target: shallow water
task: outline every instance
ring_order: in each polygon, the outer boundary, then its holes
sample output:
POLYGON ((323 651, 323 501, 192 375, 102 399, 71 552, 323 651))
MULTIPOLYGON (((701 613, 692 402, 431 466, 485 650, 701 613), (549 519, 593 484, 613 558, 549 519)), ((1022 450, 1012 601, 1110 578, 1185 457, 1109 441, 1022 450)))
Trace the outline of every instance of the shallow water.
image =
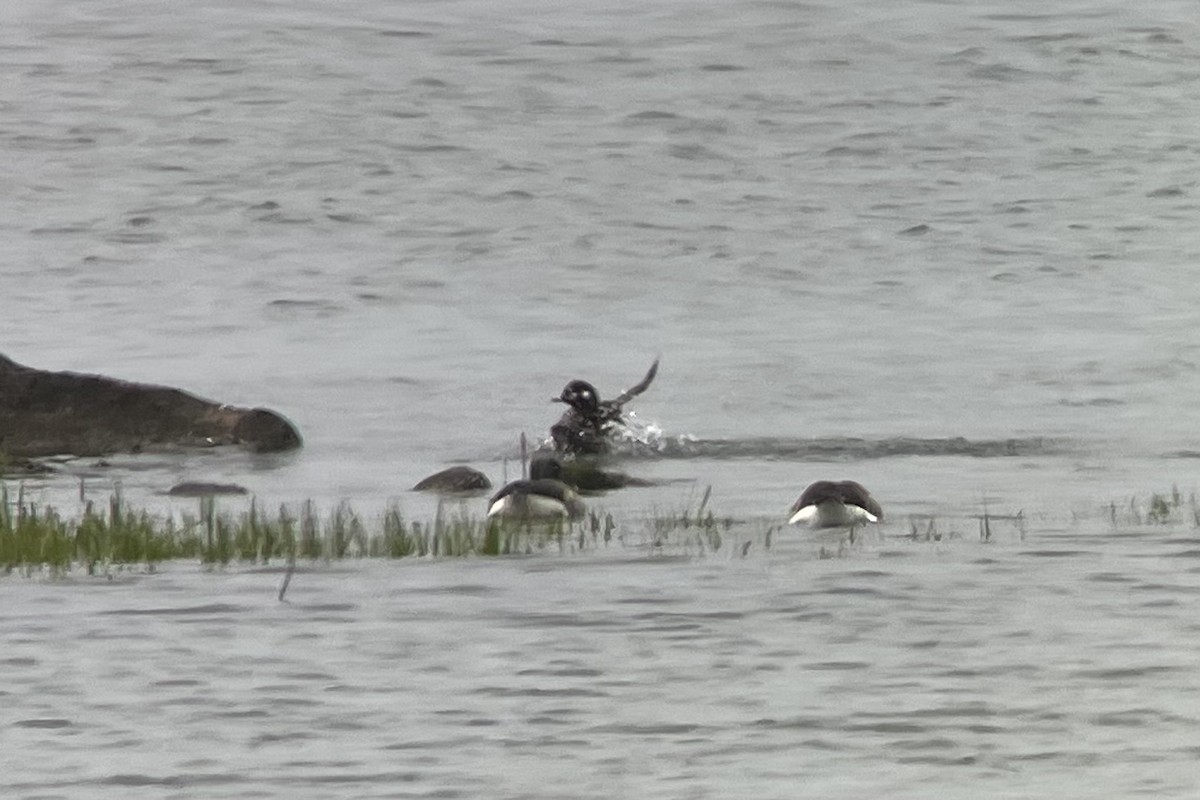
POLYGON ((1200 29, 1191 3, 1004 3, 691 3, 193 3, 183 9, 127 0, 6 4, 1 29, 0 351, 25 364, 176 385, 228 403, 272 406, 297 421, 307 446, 283 457, 209 452, 63 461, 50 479, 26 481, 25 496, 72 510, 119 488, 134 504, 193 511, 161 493, 183 479, 240 483, 266 505, 349 501, 368 516, 395 501, 414 519, 433 514, 435 501, 406 491, 420 478, 455 461, 514 476, 518 434, 542 437, 558 413, 548 401, 569 378, 586 377, 611 397, 662 356, 659 378, 633 406, 650 444, 629 449, 619 468, 660 483, 589 500, 639 530, 642 516, 695 508, 704 494, 751 550, 650 552, 640 543, 486 563, 351 564, 298 574, 286 605, 273 601, 278 574, 172 566, 161 575, 0 581, 11 727, 3 749, 21 756, 3 779, 5 796, 87 796, 115 790, 158 796, 663 796, 922 796, 968 783, 984 796, 1194 795, 1193 518, 1200 368, 1195 291, 1200 29), (845 476, 869 485, 889 515, 878 537, 854 546, 794 531, 763 539, 808 481, 845 476), (1143 526, 1146 498, 1178 484, 1186 500, 1171 526, 1143 526), (978 515, 997 517, 995 541, 980 544, 978 515), (933 517, 942 542, 910 541, 933 517))
POLYGON ((745 557, 674 558, 616 547, 590 554, 474 561, 353 563, 298 572, 283 604, 275 600, 278 570, 206 574, 191 568, 117 579, 7 584, 3 621, 9 743, 28 755, 6 768, 0 787, 8 797, 84 797, 117 790, 158 796, 559 797, 863 797, 925 797, 969 785, 981 797, 1189 796, 1195 792, 1200 687, 1194 679, 1199 543, 1193 531, 1133 530, 1101 536, 1085 527, 1019 540, 918 542, 874 537, 829 560, 815 546, 783 541, 767 552, 759 539, 745 557))

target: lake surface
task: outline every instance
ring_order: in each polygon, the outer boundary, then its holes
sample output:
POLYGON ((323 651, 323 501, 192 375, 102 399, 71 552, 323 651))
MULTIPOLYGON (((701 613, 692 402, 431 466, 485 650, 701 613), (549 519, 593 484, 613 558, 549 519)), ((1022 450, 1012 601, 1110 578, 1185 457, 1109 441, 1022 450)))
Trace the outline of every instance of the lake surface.
POLYGON ((216 451, 67 461, 24 492, 69 512, 115 492, 163 512, 195 509, 161 494, 182 479, 242 483, 265 505, 348 502, 368 516, 395 502, 416 520, 433 515, 436 501, 407 491, 419 478, 455 462, 514 476, 519 434, 541 439, 560 410, 547 401, 578 376, 613 397, 661 355, 659 378, 633 405, 644 441, 626 450, 619 468, 657 483, 588 500, 629 533, 605 547, 490 562, 348 563, 302 571, 280 604, 277 573, 170 565, 157 575, 0 581, 6 693, 4 796, 723 797, 926 797, 970 785, 979 797, 1196 795, 1198 526, 1190 502, 1200 456, 1200 327, 1194 266, 1200 256, 1200 22, 1193 3, 809 2, 329 2, 9 3, 0 14, 0 288, 0 352, 26 364, 174 385, 228 403, 274 407, 298 423, 307 446, 283 457, 216 451), (857 541, 793 530, 766 535, 809 481, 846 476, 869 485, 888 513, 884 525, 857 541), (644 518, 694 508, 711 485, 709 507, 735 524, 716 554, 676 540, 650 547, 644 518), (1149 497, 1182 491, 1166 525, 1149 520, 1149 497))
POLYGON ((838 558, 818 559, 815 545, 790 542, 737 557, 655 557, 635 550, 511 559, 349 563, 295 574, 284 604, 276 600, 279 572, 204 573, 183 565, 164 574, 42 583, 5 579, 2 621, 6 766, 0 785, 5 797, 254 797, 789 798, 928 797, 968 787, 978 797, 1189 797, 1196 793, 1200 686, 1196 678, 1196 598, 1200 591, 1200 538, 1193 532, 1096 532, 1085 528, 1002 543, 862 541, 838 558))

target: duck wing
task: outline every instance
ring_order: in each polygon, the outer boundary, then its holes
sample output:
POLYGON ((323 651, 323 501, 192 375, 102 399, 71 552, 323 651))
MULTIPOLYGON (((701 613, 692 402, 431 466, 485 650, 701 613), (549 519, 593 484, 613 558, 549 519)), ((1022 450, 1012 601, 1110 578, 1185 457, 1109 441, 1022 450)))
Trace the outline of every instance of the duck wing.
POLYGON ((606 402, 609 404, 618 408, 645 391, 656 376, 659 364, 659 357, 655 359, 645 376, 637 384, 625 390, 613 400, 606 402))

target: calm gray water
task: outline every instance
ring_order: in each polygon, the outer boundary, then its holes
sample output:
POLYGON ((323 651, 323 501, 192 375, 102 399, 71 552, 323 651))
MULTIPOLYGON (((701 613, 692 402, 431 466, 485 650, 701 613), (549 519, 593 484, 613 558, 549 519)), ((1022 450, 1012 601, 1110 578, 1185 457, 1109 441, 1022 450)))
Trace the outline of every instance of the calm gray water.
POLYGON ((215 453, 69 462, 28 494, 73 510, 80 475, 93 499, 120 488, 134 503, 169 507, 161 492, 180 479, 238 481, 266 504, 348 501, 367 514, 396 501, 414 518, 432 514, 432 501, 406 492, 423 475, 462 460, 501 478, 521 432, 542 437, 558 411, 546 401, 577 376, 614 395, 662 355, 660 377, 634 407, 651 440, 621 466, 661 484, 591 501, 623 519, 694 506, 707 487, 749 552, 647 551, 636 536, 603 550, 485 563, 354 564, 299 574, 286 605, 275 602, 278 574, 175 566, 158 575, 1 581, 6 720, 0 793, 6 796, 511 797, 923 797, 969 784, 977 796, 1195 796, 1197 782, 1196 530, 1187 508, 1167 526, 1145 525, 1128 499, 1197 485, 1200 355, 1194 264, 1200 256, 1200 21, 1192 2, 658 2, 129 2, 19 2, 0 10, 0 351, 26 364, 177 385, 220 401, 277 408, 301 426, 307 447, 284 458, 215 453), (871 539, 851 546, 795 531, 764 541, 804 484, 819 478, 856 477, 877 494, 890 519, 871 539), (980 543, 976 514, 1023 517, 980 543), (941 543, 903 538, 933 515, 941 543))
POLYGON ((813 547, 791 543, 741 559, 563 556, 483 561, 371 562, 296 574, 285 604, 275 601, 278 572, 200 573, 192 567, 152 576, 5 585, 2 608, 6 762, 0 789, 5 797, 189 797, 836 798, 945 796, 970 786, 971 797, 1194 797, 1198 782, 1200 686, 1196 679, 1195 599, 1200 590, 1200 537, 1159 532, 1102 536, 1084 531, 1036 536, 1036 543, 868 543, 842 558, 815 559, 813 547))

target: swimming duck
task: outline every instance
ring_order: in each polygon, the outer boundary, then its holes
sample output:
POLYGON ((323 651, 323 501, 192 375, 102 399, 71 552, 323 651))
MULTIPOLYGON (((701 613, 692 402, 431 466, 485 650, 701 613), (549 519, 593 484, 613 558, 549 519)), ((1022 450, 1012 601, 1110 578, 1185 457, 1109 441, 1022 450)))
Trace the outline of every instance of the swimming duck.
POLYGON ((807 523, 811 527, 853 527, 861 524, 878 522, 883 516, 881 507, 864 486, 854 481, 833 481, 821 480, 813 483, 804 490, 789 512, 789 524, 807 523))
POLYGON ((547 478, 537 478, 529 480, 516 480, 505 485, 489 501, 487 516, 536 522, 572 519, 583 516, 587 510, 573 488, 558 480, 547 478))
POLYGON ((641 381, 623 392, 612 400, 601 401, 598 392, 590 382, 577 379, 569 382, 558 396, 550 401, 564 403, 569 407, 551 428, 551 437, 557 451, 570 454, 596 455, 607 451, 609 436, 616 426, 623 424, 622 407, 632 399, 646 390, 656 375, 659 363, 657 357, 641 381))
POLYGON ((572 459, 564 461, 557 454, 546 451, 539 451, 531 457, 529 473, 532 479, 549 478, 561 481, 584 494, 603 492, 626 487, 641 487, 653 485, 651 481, 640 479, 621 472, 601 468, 594 459, 572 459))

